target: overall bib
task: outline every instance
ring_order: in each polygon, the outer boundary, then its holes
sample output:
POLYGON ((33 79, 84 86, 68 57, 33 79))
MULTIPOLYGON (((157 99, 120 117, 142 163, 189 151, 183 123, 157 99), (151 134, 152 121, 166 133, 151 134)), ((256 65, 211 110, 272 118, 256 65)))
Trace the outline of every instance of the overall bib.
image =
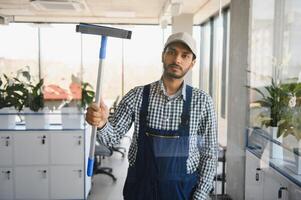
POLYGON ((197 186, 198 178, 197 173, 189 174, 187 172, 186 162, 188 158, 189 148, 189 124, 190 108, 192 93, 192 88, 189 86, 186 87, 186 99, 183 105, 183 112, 181 118, 181 123, 178 130, 159 130, 150 128, 146 126, 148 112, 150 85, 146 85, 143 90, 143 98, 139 122, 138 148, 135 165, 129 167, 123 193, 125 200, 190 200, 197 186))

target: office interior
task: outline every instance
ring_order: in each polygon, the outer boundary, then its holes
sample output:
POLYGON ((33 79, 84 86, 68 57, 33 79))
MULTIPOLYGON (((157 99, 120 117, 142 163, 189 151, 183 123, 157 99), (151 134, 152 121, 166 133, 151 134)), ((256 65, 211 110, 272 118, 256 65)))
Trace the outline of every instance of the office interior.
POLYGON ((301 200, 301 56, 301 0, 158 0, 154 1, 138 0, 0 0, 0 170, 0 200, 17 199, 59 199, 120 200, 128 165, 127 158, 128 148, 131 141, 132 128, 118 146, 102 149, 96 149, 98 171, 91 177, 86 175, 87 161, 90 148, 91 126, 84 122, 85 110, 96 88, 100 40, 100 36, 76 33, 76 26, 80 23, 88 23, 124 29, 132 31, 132 39, 109 38, 104 66, 102 85, 103 98, 112 114, 121 99, 129 90, 138 85, 144 85, 159 79, 162 72, 161 54, 167 37, 172 33, 183 31, 190 33, 196 39, 198 52, 196 64, 184 80, 189 84, 203 90, 212 96, 216 111, 218 124, 219 160, 216 172, 213 191, 208 195, 208 199, 258 200, 301 200), (35 101, 22 105, 22 87, 29 87, 35 101), (3 97, 9 92, 14 93, 17 98, 8 100, 3 97))

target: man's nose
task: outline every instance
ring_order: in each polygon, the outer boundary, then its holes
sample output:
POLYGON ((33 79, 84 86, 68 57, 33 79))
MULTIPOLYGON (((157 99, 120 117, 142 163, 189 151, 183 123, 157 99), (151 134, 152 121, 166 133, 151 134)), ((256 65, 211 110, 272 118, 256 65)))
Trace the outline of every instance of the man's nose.
POLYGON ((180 54, 176 54, 175 57, 175 62, 177 63, 181 63, 181 61, 182 59, 180 54))

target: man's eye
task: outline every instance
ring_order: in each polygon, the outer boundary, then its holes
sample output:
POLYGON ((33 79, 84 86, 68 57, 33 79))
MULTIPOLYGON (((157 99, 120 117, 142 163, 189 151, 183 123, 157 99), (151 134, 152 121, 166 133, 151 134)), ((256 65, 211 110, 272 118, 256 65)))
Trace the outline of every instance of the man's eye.
POLYGON ((175 51, 169 50, 168 49, 167 54, 172 55, 176 52, 173 52, 175 51))
POLYGON ((187 58, 189 58, 189 55, 187 54, 183 54, 182 57, 186 59, 187 58))

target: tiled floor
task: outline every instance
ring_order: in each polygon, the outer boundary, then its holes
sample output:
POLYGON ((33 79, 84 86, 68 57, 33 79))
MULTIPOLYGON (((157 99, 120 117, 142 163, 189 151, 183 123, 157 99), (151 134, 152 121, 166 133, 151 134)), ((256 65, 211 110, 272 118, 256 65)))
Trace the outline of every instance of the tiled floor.
MULTIPOLYGON (((112 178, 104 174, 98 174, 93 177, 92 182, 92 187, 88 200, 121 200, 123 199, 122 192, 127 172, 128 164, 127 155, 127 153, 123 159, 121 155, 121 154, 117 152, 114 152, 113 155, 102 160, 102 163, 101 163, 103 167, 112 167, 113 169, 113 173, 117 179, 118 180, 114 183, 112 178)), ((130 143, 128 138, 123 138, 121 146, 126 147, 128 151, 129 142, 130 143)))

